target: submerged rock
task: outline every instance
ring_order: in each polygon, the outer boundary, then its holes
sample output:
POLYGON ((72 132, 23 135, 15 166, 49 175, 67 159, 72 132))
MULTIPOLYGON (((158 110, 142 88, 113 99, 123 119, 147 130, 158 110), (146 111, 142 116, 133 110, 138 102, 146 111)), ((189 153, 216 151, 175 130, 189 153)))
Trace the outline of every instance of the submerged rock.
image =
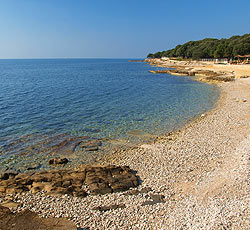
POLYGON ((90 140, 86 141, 82 141, 79 145, 79 147, 85 150, 86 151, 97 151, 102 144, 103 143, 99 140, 90 140))

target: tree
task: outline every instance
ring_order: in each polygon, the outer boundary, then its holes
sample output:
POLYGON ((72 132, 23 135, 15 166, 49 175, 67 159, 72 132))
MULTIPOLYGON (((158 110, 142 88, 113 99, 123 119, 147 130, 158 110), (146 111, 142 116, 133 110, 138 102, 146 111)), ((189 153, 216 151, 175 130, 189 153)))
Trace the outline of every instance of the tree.
POLYGON ((158 58, 163 57, 182 57, 195 59, 204 58, 217 58, 230 57, 238 55, 243 55, 250 54, 250 34, 246 34, 242 36, 233 36, 228 39, 219 39, 221 40, 210 38, 206 38, 202 40, 196 41, 190 41, 182 45, 178 45, 173 49, 168 50, 152 54, 150 53, 148 57, 158 58))

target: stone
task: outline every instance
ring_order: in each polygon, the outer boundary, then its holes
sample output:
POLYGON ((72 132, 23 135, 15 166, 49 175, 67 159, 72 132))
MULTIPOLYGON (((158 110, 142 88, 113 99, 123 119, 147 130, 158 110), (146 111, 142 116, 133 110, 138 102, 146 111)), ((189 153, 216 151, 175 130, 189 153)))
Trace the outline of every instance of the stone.
POLYGON ((49 160, 49 164, 52 165, 60 164, 64 164, 68 163, 68 159, 66 158, 53 158, 49 160))
POLYGON ((88 147, 90 148, 85 148, 85 151, 98 151, 99 148, 97 147, 88 147))
POLYGON ((123 194, 126 195, 136 195, 150 192, 151 191, 153 190, 149 187, 145 187, 147 188, 143 188, 140 190, 136 190, 138 189, 128 191, 125 193, 123 194))
POLYGON ((150 198, 151 200, 143 202, 142 205, 143 206, 148 205, 152 205, 160 203, 165 203, 164 197, 165 199, 164 195, 154 194, 150 194, 150 198))
POLYGON ((27 170, 34 170, 40 167, 40 164, 34 164, 29 166, 28 165, 27 170))
POLYGON ((132 170, 127 166, 87 166, 85 165, 77 169, 61 170, 56 170, 40 172, 26 173, 22 173, 18 174, 14 177, 4 176, 0 180, 0 193, 5 194, 15 194, 29 191, 32 193, 36 193, 43 190, 51 195, 57 195, 68 194, 74 196, 79 196, 84 197, 88 195, 86 191, 82 187, 83 185, 87 185, 91 194, 95 195, 98 194, 103 194, 128 190, 129 188, 139 186, 139 180, 132 170))
POLYGON ((92 209, 94 210, 101 211, 105 211, 104 212, 106 211, 113 210, 120 208, 124 208, 127 207, 123 204, 117 204, 119 205, 114 204, 116 205, 104 206, 99 206, 92 209))
POLYGON ((79 144, 79 147, 82 148, 86 148, 90 149, 91 148, 97 148, 102 145, 102 142, 98 140, 91 140, 87 141, 84 141, 79 144))
POLYGON ((1 206, 8 208, 16 208, 21 204, 11 201, 12 200, 7 200, 9 201, 6 201, 2 203, 1 202, 1 206))
POLYGON ((0 175, 0 179, 6 180, 10 178, 14 178, 18 173, 15 171, 8 171, 6 172, 5 172, 0 175))
POLYGON ((118 192, 127 190, 132 187, 135 187, 139 185, 139 181, 137 177, 131 171, 128 166, 123 166, 119 167, 113 166, 110 166, 106 167, 96 167, 88 168, 86 171, 86 177, 85 184, 87 184, 88 185, 90 189, 92 194, 103 194, 113 192, 118 192))

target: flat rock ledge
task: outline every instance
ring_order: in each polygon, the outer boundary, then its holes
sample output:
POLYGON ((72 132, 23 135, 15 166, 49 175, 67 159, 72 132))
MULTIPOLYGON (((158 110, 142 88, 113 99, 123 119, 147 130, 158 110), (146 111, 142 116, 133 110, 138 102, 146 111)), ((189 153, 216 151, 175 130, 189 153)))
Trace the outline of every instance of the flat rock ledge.
POLYGON ((79 197, 84 197, 90 194, 95 195, 99 195, 109 193, 125 191, 133 187, 137 187, 139 184, 139 179, 128 166, 115 166, 111 165, 109 166, 83 166, 77 169, 69 170, 58 170, 29 173, 24 173, 6 172, 0 175, 0 194, 17 194, 25 192, 38 193, 36 192, 45 191, 49 195, 60 195, 67 194, 79 197))
POLYGON ((191 68, 186 69, 182 67, 175 67, 175 69, 159 70, 153 71, 155 70, 151 70, 148 72, 155 73, 163 73, 180 76, 193 76, 197 77, 197 79, 205 81, 226 82, 230 82, 235 80, 235 76, 232 74, 227 73, 222 71, 214 72, 216 71, 206 70, 194 70, 191 68))

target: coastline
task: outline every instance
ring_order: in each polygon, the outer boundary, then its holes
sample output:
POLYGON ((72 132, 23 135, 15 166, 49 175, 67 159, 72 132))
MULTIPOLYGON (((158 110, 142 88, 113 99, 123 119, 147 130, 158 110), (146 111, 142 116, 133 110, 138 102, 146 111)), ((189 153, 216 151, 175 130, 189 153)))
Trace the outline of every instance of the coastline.
POLYGON ((192 61, 179 61, 168 59, 145 59, 145 63, 146 62, 155 67, 168 68, 164 70, 153 70, 149 72, 154 73, 165 73, 178 76, 192 76, 196 80, 202 82, 216 84, 222 82, 228 82, 236 80, 234 79, 246 78, 250 77, 250 65, 234 65, 214 64, 210 62, 192 61))
POLYGON ((215 108, 198 118, 185 125, 182 129, 158 138, 156 142, 135 147, 128 150, 121 150, 103 160, 102 164, 128 165, 132 169, 136 171, 142 183, 139 187, 125 192, 79 198, 66 196, 55 198, 42 193, 17 195, 10 198, 15 202, 19 201, 22 205, 12 210, 20 211, 28 208, 39 213, 44 217, 65 217, 72 220, 81 227, 85 227, 105 229, 115 228, 126 229, 212 229, 221 229, 225 228, 234 229, 247 229, 250 223, 248 218, 250 210, 249 184, 247 184, 249 165, 248 152, 250 141, 250 119, 248 106, 250 102, 249 96, 250 79, 237 79, 236 81, 219 83, 221 90, 221 96, 215 108), (103 212, 93 209, 97 206, 126 205, 122 208, 113 209, 103 212))
MULTIPOLYGON (((152 192, 163 195, 167 197, 166 202, 168 203, 167 208, 159 207, 154 209, 153 221, 149 225, 141 226, 156 229, 186 229, 221 229, 225 228, 232 229, 247 229, 250 224, 249 215, 250 209, 249 182, 249 158, 248 154, 250 141, 250 117, 248 114, 249 110, 247 105, 250 94, 248 90, 250 86, 250 79, 239 79, 234 82, 219 84, 222 93, 216 107, 199 118, 194 120, 178 131, 163 137, 154 144, 144 145, 135 150, 129 152, 124 152, 116 158, 107 162, 111 163, 128 165, 137 171, 143 182, 142 188, 148 187, 152 188, 152 192), (241 111, 240 115, 237 111, 241 111)), ((147 218, 152 217, 148 213, 147 218)))

